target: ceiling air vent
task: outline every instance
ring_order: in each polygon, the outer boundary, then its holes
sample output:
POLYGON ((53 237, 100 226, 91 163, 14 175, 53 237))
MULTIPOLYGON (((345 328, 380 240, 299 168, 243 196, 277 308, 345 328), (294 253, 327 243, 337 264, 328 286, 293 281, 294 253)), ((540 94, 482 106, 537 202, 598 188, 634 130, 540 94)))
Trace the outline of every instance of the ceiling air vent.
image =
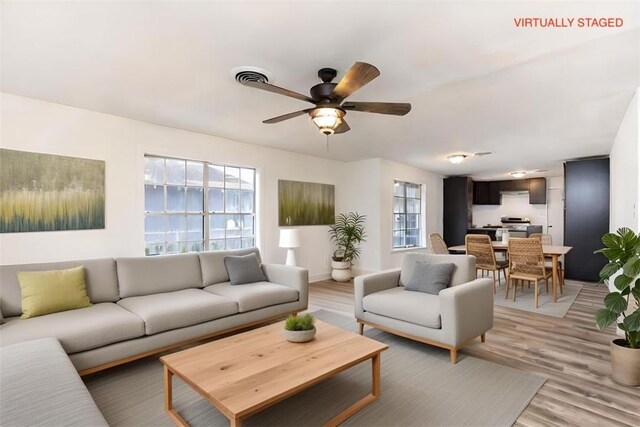
POLYGON ((242 84, 246 84, 248 82, 253 82, 268 83, 271 79, 271 73, 268 71, 257 67, 247 66, 242 66, 240 67, 236 67, 231 70, 233 76, 236 81, 242 84))

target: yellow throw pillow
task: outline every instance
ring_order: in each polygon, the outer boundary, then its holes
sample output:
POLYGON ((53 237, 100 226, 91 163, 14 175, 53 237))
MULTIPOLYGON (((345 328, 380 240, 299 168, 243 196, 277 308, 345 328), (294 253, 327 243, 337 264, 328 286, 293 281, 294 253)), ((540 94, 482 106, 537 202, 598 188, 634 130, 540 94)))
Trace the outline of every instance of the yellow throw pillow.
POLYGON ((84 266, 63 270, 17 272, 22 295, 22 313, 21 318, 25 319, 57 312, 88 307, 92 305, 86 291, 84 266))

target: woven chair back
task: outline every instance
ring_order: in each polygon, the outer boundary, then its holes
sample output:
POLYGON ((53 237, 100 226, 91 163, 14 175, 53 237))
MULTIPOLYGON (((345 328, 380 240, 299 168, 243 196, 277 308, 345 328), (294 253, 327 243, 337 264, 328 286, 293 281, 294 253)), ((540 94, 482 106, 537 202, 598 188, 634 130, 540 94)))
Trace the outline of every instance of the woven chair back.
POLYGON ((466 255, 472 255, 476 257, 476 268, 482 269, 493 270, 497 269, 495 254, 489 235, 469 234, 465 236, 466 255))
POLYGON ((537 233, 534 233, 530 234, 529 238, 533 238, 541 240, 542 245, 552 245, 552 236, 549 234, 537 233))
POLYGON ((445 242, 442 237, 439 233, 430 233, 429 238, 430 246, 433 254, 449 254, 449 251, 445 242))
POLYGON ((508 244, 509 268, 510 274, 515 275, 519 274, 538 277, 545 277, 545 266, 541 240, 534 238, 510 238, 508 244))

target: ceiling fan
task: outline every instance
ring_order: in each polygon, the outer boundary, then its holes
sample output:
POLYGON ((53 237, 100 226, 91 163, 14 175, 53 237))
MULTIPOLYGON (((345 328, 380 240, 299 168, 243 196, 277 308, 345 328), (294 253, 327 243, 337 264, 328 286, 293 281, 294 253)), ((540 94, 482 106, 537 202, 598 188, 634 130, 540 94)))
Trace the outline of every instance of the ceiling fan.
POLYGON ((337 74, 337 70, 330 68, 323 68, 318 71, 318 77, 323 81, 310 89, 310 97, 299 93, 260 81, 245 81, 245 85, 294 98, 314 104, 316 107, 301 110, 262 121, 266 124, 278 123, 301 115, 308 114, 321 133, 327 135, 345 133, 351 129, 344 118, 348 111, 353 111, 402 116, 407 114, 411 109, 410 103, 358 102, 342 102, 348 97, 380 75, 379 70, 373 65, 362 62, 356 62, 346 73, 339 83, 331 83, 337 74))

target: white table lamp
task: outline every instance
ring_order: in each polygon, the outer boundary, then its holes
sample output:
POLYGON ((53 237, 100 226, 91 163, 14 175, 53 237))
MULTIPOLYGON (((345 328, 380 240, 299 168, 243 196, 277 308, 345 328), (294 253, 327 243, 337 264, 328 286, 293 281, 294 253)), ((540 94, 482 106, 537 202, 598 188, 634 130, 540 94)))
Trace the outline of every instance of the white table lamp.
POLYGON ((281 229, 280 232, 279 246, 282 248, 288 248, 286 262, 286 266, 296 266, 296 258, 294 248, 300 247, 300 242, 299 233, 297 229, 281 229))

